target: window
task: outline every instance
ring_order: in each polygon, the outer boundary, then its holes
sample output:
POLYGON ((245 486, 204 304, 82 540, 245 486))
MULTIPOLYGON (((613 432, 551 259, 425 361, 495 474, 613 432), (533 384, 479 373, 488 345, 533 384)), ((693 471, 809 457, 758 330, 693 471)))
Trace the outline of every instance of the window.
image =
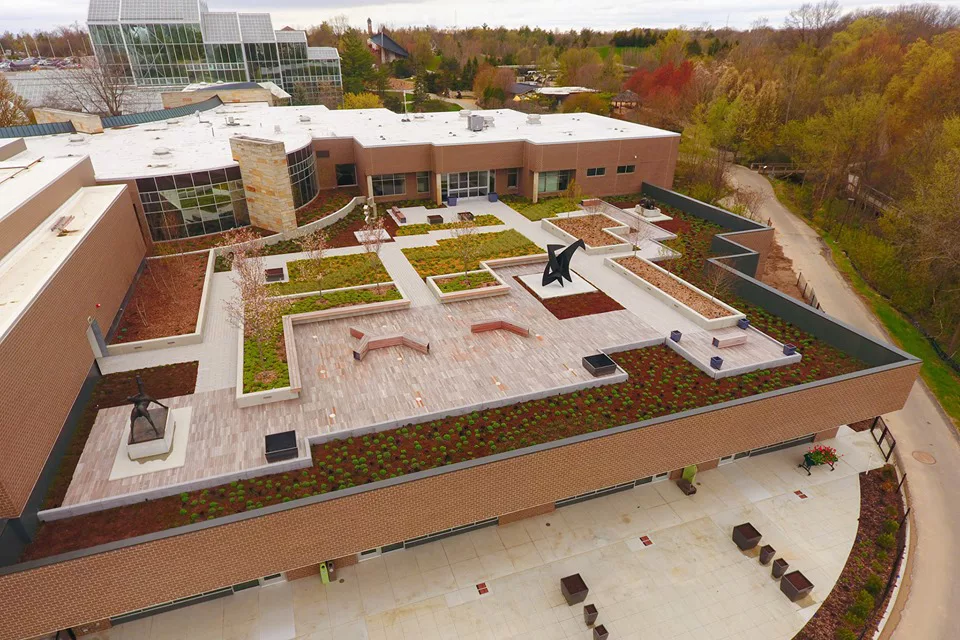
POLYGON ((153 240, 162 241, 219 232, 250 224, 243 185, 238 166, 226 169, 137 179, 137 187, 145 218, 153 240))
POLYGON ((430 189, 430 172, 417 172, 416 176, 417 186, 417 193, 429 193, 430 189))
POLYGON ((519 168, 513 168, 507 170, 507 188, 517 188, 519 179, 519 168))
POLYGON ((546 193, 566 190, 575 176, 575 170, 562 170, 558 171, 542 172, 539 175, 538 193, 546 193))
POLYGON ((598 167, 594 168, 587 168, 587 177, 597 177, 605 175, 605 167, 598 167))
POLYGON ((299 208, 311 201, 317 195, 318 189, 316 177, 315 157, 309 146, 287 155, 288 170, 291 181, 295 208, 299 208))
POLYGON ((372 176, 373 190, 373 195, 378 196, 401 195, 405 194, 405 174, 385 174, 381 175, 372 176))
POLYGON ((619 165, 617 168, 617 174, 631 174, 635 172, 635 165, 619 165))
POLYGON ((330 151, 328 150, 316 150, 315 154, 317 158, 329 158, 330 156, 330 151))
POLYGON ((355 164, 340 164, 335 165, 336 181, 338 187, 357 186, 356 169, 355 164))

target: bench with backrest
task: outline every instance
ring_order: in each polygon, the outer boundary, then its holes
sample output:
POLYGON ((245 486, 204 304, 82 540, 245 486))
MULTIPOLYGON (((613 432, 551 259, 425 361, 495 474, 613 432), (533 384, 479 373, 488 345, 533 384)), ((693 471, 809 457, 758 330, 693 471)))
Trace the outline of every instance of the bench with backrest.
POLYGON ((747 336, 745 332, 742 334, 725 336, 721 337, 712 337, 712 345, 717 348, 724 348, 746 344, 747 340, 747 336))
POLYGON ((352 351, 355 360, 362 361, 369 351, 388 347, 403 346, 429 355, 430 347, 429 341, 420 337, 407 334, 392 334, 376 336, 370 336, 355 328, 350 328, 350 333, 353 337, 361 339, 358 347, 352 351))
POLYGON ((405 224, 406 220, 405 216, 398 207, 394 206, 389 210, 398 223, 405 224))
POLYGON ((506 330, 521 336, 525 337, 529 336, 529 329, 504 320, 490 320, 477 323, 471 325, 471 333, 478 333, 497 330, 506 330))
POLYGON ((282 281, 284 277, 284 270, 281 266, 277 268, 269 268, 265 269, 265 278, 267 282, 273 282, 282 281))

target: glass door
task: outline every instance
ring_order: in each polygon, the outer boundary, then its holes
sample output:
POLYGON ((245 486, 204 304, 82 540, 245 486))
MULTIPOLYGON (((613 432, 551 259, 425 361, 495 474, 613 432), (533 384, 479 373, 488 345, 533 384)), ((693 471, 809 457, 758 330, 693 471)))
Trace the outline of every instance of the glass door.
POLYGON ((441 198, 454 197, 460 198, 484 196, 490 192, 493 171, 484 170, 443 174, 441 181, 441 198))

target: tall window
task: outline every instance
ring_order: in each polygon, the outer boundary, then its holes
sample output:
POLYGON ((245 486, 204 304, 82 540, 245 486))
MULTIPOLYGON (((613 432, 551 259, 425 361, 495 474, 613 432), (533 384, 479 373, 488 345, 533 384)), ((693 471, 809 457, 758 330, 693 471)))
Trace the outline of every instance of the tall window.
POLYGON ((315 157, 309 145, 300 150, 287 154, 288 170, 292 186, 295 208, 299 208, 311 201, 316 195, 318 189, 316 175, 315 157))
POLYGON ((598 167, 596 168, 588 168, 586 173, 587 177, 599 177, 605 175, 605 167, 598 167))
POLYGON ((416 176, 417 184, 417 193, 429 193, 430 189, 430 172, 417 172, 416 176))
POLYGON ((566 190, 575 176, 575 170, 561 170, 557 171, 541 172, 539 176, 538 193, 546 193, 566 190))
POLYGON ((270 81, 282 86, 282 77, 278 51, 276 42, 264 42, 262 43, 247 43, 243 44, 246 57, 250 80, 256 82, 270 81))
POLYGON ((507 188, 517 188, 519 180, 519 168, 512 168, 507 170, 507 188))
POLYGON ((335 164, 336 182, 338 187, 356 186, 357 182, 356 169, 355 164, 335 164))
POLYGON ((635 172, 635 165, 619 165, 617 168, 617 174, 630 174, 635 172))
POLYGON ((224 169, 138 179, 136 183, 151 237, 156 241, 170 240, 218 232, 250 224, 239 166, 224 169))
POLYGON ((403 195, 405 192, 405 174, 384 174, 372 176, 373 190, 373 196, 403 195))

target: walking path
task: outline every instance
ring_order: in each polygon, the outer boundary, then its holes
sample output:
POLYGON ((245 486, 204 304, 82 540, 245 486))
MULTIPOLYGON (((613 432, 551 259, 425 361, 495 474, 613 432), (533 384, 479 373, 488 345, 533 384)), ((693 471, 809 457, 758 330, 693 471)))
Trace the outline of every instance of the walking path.
MULTIPOLYGON (((912 555, 913 566, 907 582, 909 586, 905 603, 901 594, 902 616, 896 625, 893 637, 907 639, 960 638, 960 582, 954 578, 960 571, 960 557, 954 552, 960 544, 960 496, 956 489, 960 484, 960 440, 954 427, 922 380, 918 379, 903 409, 885 417, 898 442, 896 451, 902 468, 907 472, 916 537, 920 541, 912 555), (911 455, 920 450, 931 454, 938 462, 933 465, 924 464, 911 455)), ((765 198, 759 212, 762 217, 771 219, 785 254, 815 287, 819 301, 827 313, 884 340, 890 341, 884 328, 835 267, 828 249, 816 232, 779 203, 770 184, 764 177, 740 165, 731 169, 733 183, 759 191, 765 198)))
POLYGON ((805 445, 738 461, 697 475, 698 494, 685 497, 673 482, 661 481, 560 508, 555 512, 501 526, 493 526, 385 554, 337 571, 335 583, 324 585, 317 576, 240 592, 220 599, 145 618, 88 637, 94 640, 163 640, 186 637, 196 640, 268 639, 273 640, 367 639, 592 638, 583 621, 581 606, 567 606, 559 590, 559 578, 580 572, 590 590, 586 602, 597 605, 600 623, 618 640, 751 638, 758 640, 790 640, 816 611, 838 578, 856 536, 860 494, 857 473, 883 464, 870 435, 843 428, 837 438, 827 441, 844 455, 833 473, 822 467, 809 476, 796 467, 805 445), (781 593, 769 567, 758 564, 755 550, 741 553, 730 539, 731 528, 749 520, 791 568, 802 571, 816 586, 809 597, 793 604, 781 593), (638 537, 646 535, 653 544, 646 547, 638 537), (489 592, 481 596, 477 584, 484 583, 489 592))

